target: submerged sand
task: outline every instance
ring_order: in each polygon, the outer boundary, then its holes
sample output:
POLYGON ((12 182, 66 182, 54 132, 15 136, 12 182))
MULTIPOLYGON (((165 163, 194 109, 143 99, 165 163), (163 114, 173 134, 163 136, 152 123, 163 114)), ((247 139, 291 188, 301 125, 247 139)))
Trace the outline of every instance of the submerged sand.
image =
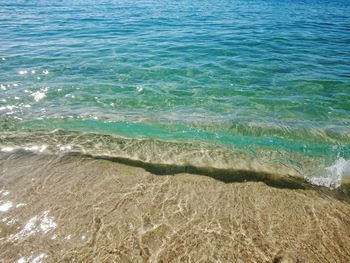
POLYGON ((86 159, 75 156, 60 157, 26 154, 2 156, 0 166, 0 262, 241 262, 278 262, 289 257, 290 262, 350 262, 350 205, 348 201, 339 199, 312 189, 284 189, 268 186, 261 182, 226 183, 207 177, 184 173, 175 175, 157 176, 140 168, 103 160, 86 159))

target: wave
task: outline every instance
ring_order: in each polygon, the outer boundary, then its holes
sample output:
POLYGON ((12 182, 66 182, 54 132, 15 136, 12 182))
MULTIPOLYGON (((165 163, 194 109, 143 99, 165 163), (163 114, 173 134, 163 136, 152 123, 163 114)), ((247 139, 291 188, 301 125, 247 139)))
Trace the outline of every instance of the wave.
POLYGON ((12 152, 22 150, 42 154, 64 155, 73 153, 94 158, 101 158, 147 168, 153 173, 158 174, 171 173, 188 172, 216 177, 223 181, 241 181, 255 179, 263 182, 267 178, 271 181, 285 181, 290 182, 290 177, 301 183, 300 179, 315 185, 324 186, 333 189, 340 187, 343 181, 350 177, 350 162, 340 156, 332 166, 328 159, 318 156, 306 156, 301 153, 280 149, 276 150, 267 148, 251 147, 226 147, 221 144, 210 143, 203 141, 196 141, 190 142, 165 140, 150 138, 131 138, 114 135, 56 129, 51 131, 29 130, 19 130, 0 133, 0 151, 5 152, 12 152))
POLYGON ((346 179, 350 178, 350 160, 346 160, 342 158, 340 158, 336 160, 334 164, 324 169, 324 173, 319 176, 317 176, 305 177, 305 179, 313 184, 321 186, 325 186, 332 189, 339 188, 342 184, 343 178, 347 177, 346 179))

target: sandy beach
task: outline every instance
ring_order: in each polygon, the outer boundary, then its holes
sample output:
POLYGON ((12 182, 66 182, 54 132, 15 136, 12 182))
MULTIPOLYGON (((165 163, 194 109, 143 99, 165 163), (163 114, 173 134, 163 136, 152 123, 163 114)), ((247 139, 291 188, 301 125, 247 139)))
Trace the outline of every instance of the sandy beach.
POLYGON ((245 0, 193 0, 189 1, 157 0, 71 0, 49 1, 1 0, 0 5, 0 263, 107 263, 111 262, 152 263, 190 262, 241 263, 350 263, 350 0, 313 1, 245 0))
POLYGON ((52 156, 23 153, 2 156, 0 182, 1 187, 0 202, 0 262, 39 262, 44 259, 49 262, 246 262, 347 262, 350 258, 350 203, 312 189, 284 189, 266 185, 262 182, 225 183, 208 177, 184 173, 160 176, 149 173, 143 169, 105 160, 97 160, 75 156, 52 156))

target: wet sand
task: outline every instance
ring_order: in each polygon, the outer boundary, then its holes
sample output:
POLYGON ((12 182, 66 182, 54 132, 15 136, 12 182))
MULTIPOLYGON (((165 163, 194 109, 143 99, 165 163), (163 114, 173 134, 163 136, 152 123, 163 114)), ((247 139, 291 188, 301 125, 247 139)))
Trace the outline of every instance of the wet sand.
POLYGON ((240 262, 284 262, 288 257, 293 262, 350 262, 350 203, 346 200, 342 200, 313 189, 293 189, 273 187, 261 182, 246 182, 226 183, 209 177, 183 173, 172 175, 154 175, 144 169, 105 160, 100 160, 71 156, 59 157, 29 154, 2 155, 0 166, 0 262, 240 262))

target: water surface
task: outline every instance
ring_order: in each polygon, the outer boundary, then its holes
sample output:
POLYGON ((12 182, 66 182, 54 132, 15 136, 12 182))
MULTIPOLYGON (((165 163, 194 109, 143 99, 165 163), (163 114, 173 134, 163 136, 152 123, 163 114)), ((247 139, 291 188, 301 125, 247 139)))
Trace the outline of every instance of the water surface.
POLYGON ((46 1, 19 1, 0 1, 0 142, 2 151, 11 151, 18 148, 39 152, 61 153, 75 151, 97 155, 114 156, 160 163, 262 171, 304 177, 313 183, 336 187, 350 172, 350 87, 350 3, 344 0, 328 1, 239 1, 146 1, 46 1))

